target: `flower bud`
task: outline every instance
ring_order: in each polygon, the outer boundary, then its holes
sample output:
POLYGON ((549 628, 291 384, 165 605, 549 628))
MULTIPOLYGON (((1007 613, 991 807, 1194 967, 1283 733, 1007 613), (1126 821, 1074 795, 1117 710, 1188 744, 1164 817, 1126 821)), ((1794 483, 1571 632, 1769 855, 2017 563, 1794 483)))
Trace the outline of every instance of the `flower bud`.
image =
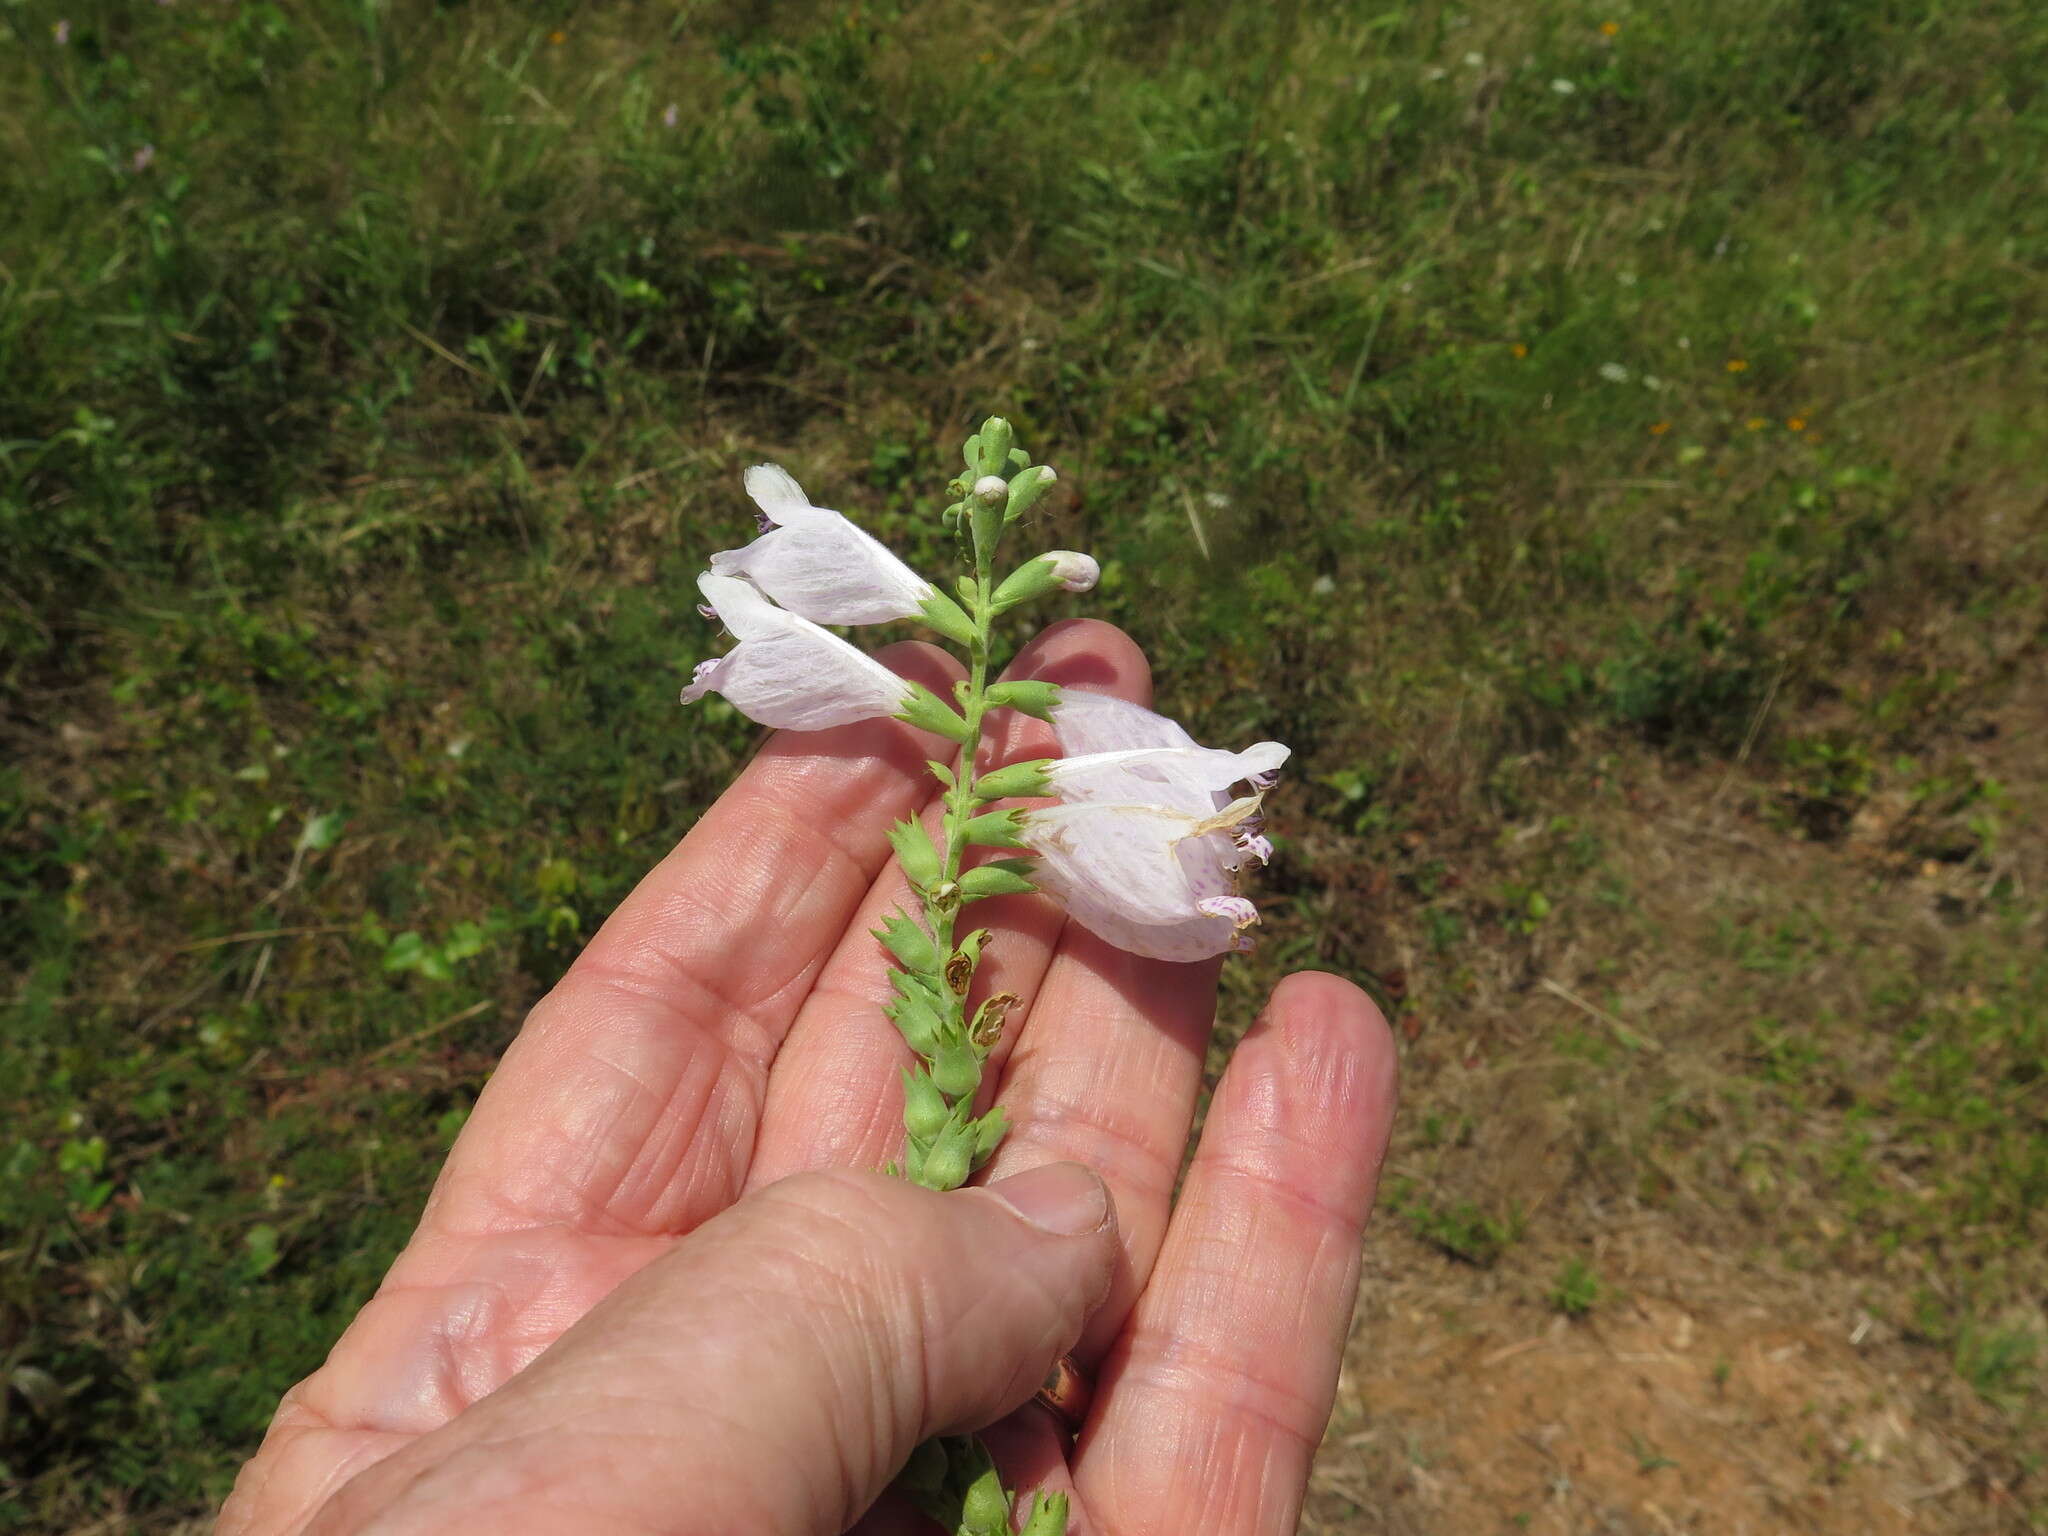
POLYGON ((1007 521, 1014 521, 1030 509, 1048 487, 1057 481, 1057 474, 1050 466, 1039 465, 1025 468, 1010 482, 1010 494, 1005 515, 1007 521))
POLYGON ((986 507, 1006 506, 1009 496, 1009 484, 1001 476, 991 474, 983 476, 974 483, 972 495, 986 507))
POLYGON ((1006 419, 993 417, 985 421, 976 439, 977 456, 975 466, 983 477, 999 476, 1010 467, 1010 457, 1013 446, 1013 431, 1006 419))
POLYGON ((993 601, 997 613, 1050 592, 1056 588, 1077 593, 1092 590, 1100 580, 1100 567, 1092 557, 1075 551, 1056 550, 1028 561, 1005 579, 996 592, 993 601))
POLYGON ((1073 551, 1057 550, 1045 557, 1053 563, 1053 576, 1058 585, 1068 592, 1083 593, 1090 591, 1097 585, 1100 577, 1100 568, 1097 561, 1089 555, 1073 551))

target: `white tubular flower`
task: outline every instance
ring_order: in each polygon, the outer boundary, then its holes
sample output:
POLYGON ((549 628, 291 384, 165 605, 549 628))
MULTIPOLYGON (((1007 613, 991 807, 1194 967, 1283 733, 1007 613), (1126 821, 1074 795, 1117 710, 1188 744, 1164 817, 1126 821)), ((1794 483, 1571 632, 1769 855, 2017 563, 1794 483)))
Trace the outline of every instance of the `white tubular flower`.
POLYGON ((1065 803, 1028 813, 1023 819, 1022 839, 1039 857, 1031 878, 1060 901, 1078 922, 1110 943, 1135 954, 1168 961, 1195 960, 1250 947, 1240 933, 1258 919, 1254 905, 1237 894, 1229 863, 1236 850, 1229 833, 1257 811, 1256 797, 1235 802, 1214 816, 1197 818, 1160 805, 1065 803))
POLYGON ((840 513, 811 505, 799 484, 779 466, 757 465, 745 471, 745 488, 760 508, 764 527, 761 536, 743 548, 713 554, 710 563, 715 576, 747 579, 794 614, 820 624, 868 624, 918 616, 935 589, 880 543, 840 513))
POLYGON ((1270 859, 1271 846, 1260 834, 1260 802, 1290 754, 1284 744, 1263 741, 1239 753, 1200 747, 1176 721, 1111 696, 1066 688, 1051 713, 1066 758, 1047 764, 1045 774, 1063 804, 1024 815, 1022 837, 1042 859, 1032 876, 1092 932, 1133 953, 1169 960, 1190 960, 1250 947, 1241 932, 1258 919, 1254 905, 1237 893, 1237 875, 1247 864, 1270 859), (1232 798, 1240 784, 1252 793, 1232 798))
POLYGON ((706 572, 697 583, 716 616, 739 641, 726 655, 700 664, 681 699, 689 704, 716 690, 747 717, 767 726, 800 730, 816 730, 901 712, 911 699, 911 685, 861 651, 807 619, 774 605, 747 581, 706 572))

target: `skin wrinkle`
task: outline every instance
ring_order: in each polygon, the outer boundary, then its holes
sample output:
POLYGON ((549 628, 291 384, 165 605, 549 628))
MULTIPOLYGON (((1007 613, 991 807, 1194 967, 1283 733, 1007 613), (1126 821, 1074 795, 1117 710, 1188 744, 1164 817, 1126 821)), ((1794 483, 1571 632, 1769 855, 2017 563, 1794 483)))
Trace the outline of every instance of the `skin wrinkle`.
POLYGON ((1013 1060, 1017 1074, 1030 1076, 1030 1087, 1039 1097, 1005 1140, 1004 1151, 1026 1148, 1057 1151, 1057 1159, 1083 1162, 1141 1201, 1169 1198, 1178 1172, 1178 1153, 1170 1166, 1160 1143, 1146 1135, 1144 1126, 1126 1118, 1123 1107, 1090 1093, 1081 1062, 1052 1063, 1025 1047, 1026 1054, 1013 1060), (1063 1081, 1082 1090, 1077 1094, 1048 1097, 1063 1081), (1076 1068, 1069 1073, 1056 1069, 1066 1064, 1076 1068))

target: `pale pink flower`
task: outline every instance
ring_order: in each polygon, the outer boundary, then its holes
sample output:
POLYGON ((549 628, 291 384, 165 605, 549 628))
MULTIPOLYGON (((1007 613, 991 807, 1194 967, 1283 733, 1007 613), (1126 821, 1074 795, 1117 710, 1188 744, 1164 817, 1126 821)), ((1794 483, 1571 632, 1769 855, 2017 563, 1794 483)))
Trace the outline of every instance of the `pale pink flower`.
POLYGON ((1041 859, 1032 877, 1088 929, 1125 950, 1163 960, 1191 960, 1249 947, 1241 932, 1257 920, 1256 907, 1237 892, 1237 876, 1246 865, 1270 858, 1271 846, 1260 834, 1259 803, 1290 754, 1283 744, 1263 741, 1239 753, 1201 747, 1173 720, 1112 696, 1066 688, 1051 714, 1065 757, 1046 765, 1046 775, 1061 805, 1026 813, 1022 836, 1041 859))
POLYGON ((1258 919, 1255 906, 1237 893, 1230 862, 1239 857, 1229 832, 1257 811, 1257 798, 1248 797, 1207 818, 1197 818, 1161 805, 1070 802, 1032 811, 1023 818, 1022 841, 1039 856, 1031 878, 1061 902, 1075 920, 1113 945, 1139 955, 1171 961, 1194 960, 1249 947, 1240 932, 1258 919))
POLYGON ((746 579, 793 613, 820 624, 866 624, 918 616, 935 589, 877 541, 838 512, 812 506, 799 484, 778 466, 758 465, 746 471, 745 487, 760 508, 764 526, 761 536, 741 549, 719 552, 710 557, 713 574, 746 579))
POLYGON ((773 727, 811 731, 900 712, 911 699, 911 685, 871 657, 811 621, 775 605, 748 581, 706 572, 697 582, 715 615, 739 641, 726 655, 700 664, 681 699, 689 704, 716 690, 746 717, 773 727))

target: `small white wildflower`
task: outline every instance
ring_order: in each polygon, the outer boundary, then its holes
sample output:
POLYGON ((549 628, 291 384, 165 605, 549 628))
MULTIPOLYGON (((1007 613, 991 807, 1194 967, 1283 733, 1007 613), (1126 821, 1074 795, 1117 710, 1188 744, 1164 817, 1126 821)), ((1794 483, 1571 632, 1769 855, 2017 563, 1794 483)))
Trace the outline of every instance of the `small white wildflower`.
POLYGON ((1576 93, 1577 87, 1573 81, 1565 78, 1555 78, 1550 81, 1549 87, 1552 92, 1561 96, 1569 96, 1576 93))
POLYGON ((1613 383, 1627 383, 1631 375, 1625 366, 1615 362, 1609 362, 1601 365, 1598 371, 1602 378, 1613 383))
POLYGON ((1474 51, 1465 53, 1463 60, 1464 65, 1471 68, 1478 68, 1485 62, 1481 53, 1474 51))
POLYGON ((745 487, 760 509, 763 535, 741 549, 714 553, 710 562, 713 574, 744 579, 799 616, 823 624, 867 624, 917 616, 935 589, 882 545, 838 512, 812 506, 797 481, 777 465, 756 465, 745 472, 745 487))

